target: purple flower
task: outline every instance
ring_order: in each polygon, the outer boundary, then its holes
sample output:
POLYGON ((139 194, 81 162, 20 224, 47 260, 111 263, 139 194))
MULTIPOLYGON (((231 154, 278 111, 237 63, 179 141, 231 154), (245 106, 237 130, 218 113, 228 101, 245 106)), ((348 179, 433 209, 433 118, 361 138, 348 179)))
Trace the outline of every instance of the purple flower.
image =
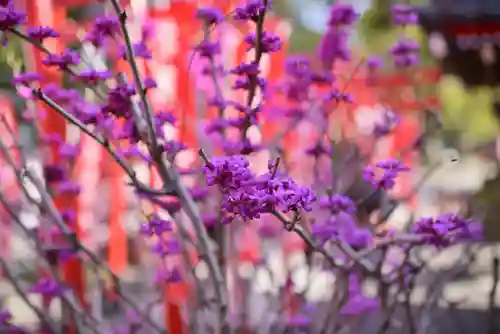
POLYGON ((70 181, 63 181, 65 182, 61 182, 57 187, 57 190, 59 194, 64 195, 76 195, 80 193, 81 189, 80 185, 70 181))
POLYGON ((171 238, 172 239, 164 240, 159 239, 153 247, 152 246, 152 251, 162 256, 173 255, 177 255, 181 253, 182 251, 179 241, 171 238))
POLYGON ((151 237, 156 234, 155 233, 150 223, 142 223, 138 232, 144 236, 151 237))
POLYGON ((146 43, 152 40, 156 33, 155 24, 153 20, 151 20, 145 19, 142 25, 141 38, 141 42, 142 40, 145 44, 146 43))
POLYGON ((77 78, 81 81, 88 85, 96 85, 100 82, 110 78, 112 74, 108 71, 100 71, 93 69, 89 69, 91 70, 86 70, 81 72, 77 74, 77 78))
POLYGON ((98 48, 102 46, 103 46, 105 39, 100 33, 94 30, 90 30, 85 36, 84 35, 83 42, 87 42, 91 43, 94 47, 98 48))
POLYGON ((119 84, 110 89, 108 93, 108 99, 107 103, 103 108, 103 114, 111 114, 119 118, 131 118, 131 97, 136 94, 136 90, 133 85, 123 84, 119 84))
POLYGON ((413 233, 423 236, 425 242, 427 242, 438 247, 445 247, 453 244, 457 242, 467 240, 472 241, 481 239, 482 228, 478 222, 465 219, 455 214, 447 213, 435 218, 423 218, 419 220, 413 225, 412 230, 413 233))
POLYGON ((271 0, 266 1, 268 2, 267 9, 264 0, 247 0, 247 4, 237 6, 234 10, 233 15, 233 19, 236 21, 247 21, 251 20, 252 21, 257 22, 260 15, 262 14, 271 7, 271 0))
POLYGON ((357 250, 365 248, 371 246, 373 243, 373 234, 366 228, 360 228, 356 227, 350 230, 349 230, 341 236, 342 240, 343 240, 352 247, 357 250))
POLYGON ((35 284, 30 288, 30 292, 37 293, 48 297, 52 297, 52 298, 61 296, 64 292, 64 290, 62 286, 56 281, 52 279, 48 278, 40 278, 36 284, 35 284))
POLYGON ((80 61, 79 54, 74 51, 70 49, 66 49, 64 52, 58 55, 56 54, 50 54, 44 59, 42 61, 43 64, 50 67, 58 67, 62 69, 72 65, 78 65, 80 61))
POLYGON ((28 36, 33 39, 39 42, 39 43, 43 43, 44 40, 50 38, 55 38, 60 37, 60 33, 59 33, 50 27, 46 26, 39 26, 37 27, 32 27, 28 28, 27 33, 28 36))
POLYGON ((175 268, 171 270, 163 269, 158 270, 156 274, 155 283, 160 283, 164 282, 169 283, 177 283, 182 282, 182 277, 181 273, 178 268, 175 268))
POLYGON ((177 123, 177 120, 173 113, 169 111, 164 110, 157 112, 155 116, 156 116, 158 120, 162 121, 163 124, 168 123, 174 125, 177 123))
POLYGON ((142 135, 137 127, 136 123, 133 118, 128 118, 125 122, 120 130, 121 130, 118 135, 119 140, 120 139, 128 139, 130 144, 134 145, 135 144, 139 143, 142 139, 142 135))
POLYGON ((321 208, 330 210, 332 214, 337 214, 343 212, 351 214, 355 213, 356 209, 356 205, 349 197, 337 194, 331 194, 333 195, 328 195, 321 198, 319 204, 321 208))
POLYGON ((289 317, 287 320, 288 325, 292 326, 294 328, 301 328, 309 326, 311 323, 311 318, 308 316, 303 314, 299 314, 289 317))
POLYGON ((208 134, 217 133, 221 133, 229 126, 229 122, 225 119, 216 118, 216 119, 211 120, 205 127, 205 133, 208 134))
POLYGON ((208 58, 212 58, 212 57, 221 53, 221 46, 219 42, 217 41, 213 41, 207 40, 205 39, 196 46, 195 49, 199 53, 201 57, 208 58))
POLYGON ((419 59, 419 55, 420 47, 418 43, 408 38, 400 38, 396 44, 390 49, 390 53, 392 54, 394 62, 395 67, 402 68, 406 68, 414 65, 418 63, 419 59))
POLYGON ((395 179, 400 172, 406 172, 410 170, 409 168, 405 166, 400 162, 394 159, 390 159, 376 163, 374 166, 367 166, 364 170, 364 179, 378 189, 383 189, 387 190, 392 188, 395 184, 395 179), (383 174, 378 176, 380 174, 379 171, 383 174))
MULTIPOLYGON (((250 90, 254 85, 253 86, 253 81, 251 80, 247 77, 242 77, 236 79, 233 84, 232 87, 233 90, 250 90)), ((257 77, 257 85, 264 91, 267 87, 267 82, 264 78, 260 77, 257 77)))
POLYGON ((386 170, 392 170, 390 171, 400 172, 409 171, 410 169, 397 160, 392 158, 379 162, 374 165, 377 167, 386 170))
POLYGON ((304 57, 298 56, 288 57, 285 63, 285 70, 286 74, 296 78, 301 78, 310 74, 311 64, 310 60, 304 57))
POLYGON ((93 23, 92 31, 97 34, 103 37, 109 37, 113 38, 120 34, 120 26, 117 18, 113 16, 102 16, 95 19, 93 23))
POLYGON ((202 201, 206 199, 209 194, 209 189, 205 187, 206 188, 193 188, 189 190, 190 193, 193 200, 198 201, 202 201))
POLYGON ((324 69, 328 70, 333 68, 334 63, 338 60, 346 61, 350 60, 351 55, 348 46, 348 34, 345 30, 341 29, 330 29, 322 38, 319 45, 318 50, 318 56, 323 65, 324 69))
POLYGON ((253 180, 254 176, 249 168, 249 162, 245 157, 238 155, 234 156, 224 157, 213 157, 208 164, 202 167, 202 170, 206 178, 206 182, 208 186, 218 185, 223 193, 224 192, 237 191, 242 186, 253 180))
MULTIPOLYGON (((259 49, 261 53, 269 53, 276 52, 280 50, 283 44, 279 36, 267 31, 264 31, 261 36, 260 47, 259 49)), ((251 33, 245 37, 244 42, 248 44, 250 49, 254 49, 256 46, 256 42, 257 38, 255 33, 251 33)))
POLYGON ((157 88, 157 83, 154 79, 150 77, 146 77, 144 80, 144 85, 145 89, 150 89, 157 88))
POLYGON ((353 6, 350 4, 342 4, 338 3, 332 5, 330 11, 330 17, 328 23, 329 27, 345 26, 349 26, 355 23, 358 17, 355 11, 353 6))
POLYGON ((66 170, 61 166, 59 165, 53 164, 55 165, 45 165, 44 168, 44 177, 47 183, 59 182, 60 181, 64 180, 67 176, 66 170))
POLYGON ((303 102, 309 98, 310 89, 312 82, 309 77, 304 77, 302 79, 287 83, 284 88, 284 91, 287 98, 293 101, 299 102, 303 102))
POLYGON ((229 72, 232 74, 242 76, 242 75, 251 76, 256 76, 261 73, 260 72, 259 65, 254 62, 250 62, 252 63, 243 63, 238 65, 229 72))
POLYGON ((72 225, 75 221, 76 217, 76 214, 74 210, 72 209, 66 209, 61 211, 61 217, 68 225, 72 225))
POLYGON ((56 84, 48 84, 44 87, 43 91, 48 97, 60 104, 73 104, 78 101, 82 101, 82 98, 77 90, 67 90, 63 88, 56 84))
POLYGON ((20 85, 29 86, 32 82, 36 82, 41 80, 41 75, 37 73, 30 72, 27 72, 16 75, 11 81, 13 85, 20 85))
POLYGON ((383 61, 381 57, 377 56, 369 56, 366 61, 366 65, 369 71, 373 71, 378 69, 383 66, 383 61))
MULTIPOLYGON (((293 211, 297 211, 300 209, 307 211, 312 211, 311 204, 317 200, 316 196, 310 188, 298 185, 293 179, 286 177, 279 177, 271 178, 272 174, 265 174, 263 178, 265 180, 262 186, 266 191, 271 190, 278 200, 278 206, 283 212, 293 211), (266 178, 270 180, 266 181, 266 178)), ((275 200, 272 198, 271 202, 275 200)))
POLYGON ((359 293, 350 296, 346 304, 344 304, 340 312, 343 316, 357 316, 368 313, 377 311, 379 309, 380 305, 378 300, 374 298, 367 297, 359 293))
MULTIPOLYGON (((147 46, 144 42, 137 42, 139 43, 135 43, 132 45, 133 53, 134 57, 139 58, 143 58, 149 60, 153 57, 147 46)), ((128 59, 127 58, 126 46, 123 44, 120 48, 120 57, 124 60, 128 59)))
POLYGON ((0 309, 0 327, 2 327, 10 324, 11 318, 12 320, 12 315, 8 310, 4 309, 0 309))
POLYGON ((64 143, 59 146, 58 152, 60 156, 60 157, 68 159, 75 159, 78 154, 79 154, 80 150, 80 145, 76 144, 64 143))
POLYGON ((23 12, 15 9, 13 1, 7 3, 5 7, 0 7, 0 31, 7 31, 14 28, 18 25, 26 23, 27 18, 26 14, 23 12))
POLYGON ((274 210, 280 210, 284 212, 304 210, 311 211, 311 203, 315 201, 316 197, 311 189, 299 185, 289 178, 267 173, 257 177, 249 170, 249 162, 242 156, 230 156, 228 157, 215 157, 202 169, 205 174, 207 186, 218 185, 223 195, 222 208, 229 216, 225 218, 226 222, 237 216, 247 220, 258 218, 264 213, 270 213, 274 210))
POLYGON ((167 153, 171 156, 174 156, 188 148, 185 144, 179 141, 175 140, 170 140, 165 143, 163 147, 163 151, 167 153))
POLYGON ((329 85, 333 83, 335 79, 333 75, 331 73, 327 72, 320 73, 314 72, 312 72, 310 76, 311 76, 311 81, 316 84, 319 85, 329 85))
POLYGON ((341 310, 341 314, 345 316, 356 316, 370 312, 378 310, 380 305, 377 299, 364 296, 361 288, 360 279, 354 274, 349 275, 349 283, 348 287, 349 297, 348 301, 343 305, 341 310))
POLYGON ((205 21, 206 24, 210 26, 211 25, 216 25, 220 23, 224 20, 224 16, 223 15, 220 11, 219 9, 212 7, 202 7, 204 8, 199 8, 196 13, 196 18, 205 21))
POLYGON ((357 228, 354 218, 351 214, 344 212, 340 212, 331 216, 323 222, 317 222, 312 225, 312 234, 317 237, 325 241, 332 239, 344 239, 348 238, 355 241, 352 237, 356 232, 357 228))
POLYGON ((334 238, 338 238, 339 234, 338 229, 338 227, 333 224, 329 224, 328 222, 320 222, 313 224, 311 228, 311 232, 313 236, 324 241, 330 240, 330 239, 334 238))
POLYGON ((153 231, 157 236, 161 236, 164 232, 171 232, 173 231, 172 222, 168 220, 162 219, 156 214, 154 214, 149 222, 149 225, 153 231))
POLYGON ((417 12, 413 6, 408 4, 396 4, 391 7, 392 20, 394 25, 400 26, 404 26, 412 24, 418 24, 418 16, 417 12))
POLYGON ((203 214, 202 216, 202 220, 205 227, 211 227, 215 226, 218 222, 220 218, 220 215, 218 214, 209 213, 207 214, 203 214))
POLYGON ((346 92, 343 92, 335 89, 331 92, 327 94, 324 98, 325 101, 333 101, 337 103, 344 102, 342 103, 352 104, 354 101, 352 95, 346 92))

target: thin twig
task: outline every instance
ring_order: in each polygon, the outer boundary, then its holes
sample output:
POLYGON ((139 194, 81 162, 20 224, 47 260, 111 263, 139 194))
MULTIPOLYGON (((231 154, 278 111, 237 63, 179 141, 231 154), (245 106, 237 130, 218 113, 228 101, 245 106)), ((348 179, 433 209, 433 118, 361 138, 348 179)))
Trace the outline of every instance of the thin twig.
POLYGON ((48 314, 33 304, 28 297, 26 292, 22 289, 18 282, 18 279, 14 276, 10 270, 8 265, 5 260, 0 258, 0 264, 2 268, 2 272, 10 283, 11 283, 16 292, 30 309, 34 312, 39 319, 44 325, 49 327, 51 333, 57 334, 62 333, 61 331, 48 314))
POLYGON ((498 287, 499 276, 500 266, 500 260, 498 256, 495 256, 492 261, 492 287, 490 291, 489 298, 489 305, 488 310, 489 314, 488 319, 488 334, 493 334, 497 332, 496 329, 497 325, 496 324, 497 317, 496 319, 497 308, 496 303, 496 298, 498 287))
POLYGON ((107 139, 101 137, 93 132, 82 122, 74 116, 69 113, 63 108, 45 94, 43 93, 42 89, 34 89, 33 94, 40 100, 63 117, 70 123, 74 125, 84 133, 92 138, 106 150, 126 173, 129 177, 133 185, 142 193, 161 196, 162 195, 174 195, 171 189, 159 190, 152 189, 141 182, 137 177, 135 172, 118 154, 111 146, 107 139))

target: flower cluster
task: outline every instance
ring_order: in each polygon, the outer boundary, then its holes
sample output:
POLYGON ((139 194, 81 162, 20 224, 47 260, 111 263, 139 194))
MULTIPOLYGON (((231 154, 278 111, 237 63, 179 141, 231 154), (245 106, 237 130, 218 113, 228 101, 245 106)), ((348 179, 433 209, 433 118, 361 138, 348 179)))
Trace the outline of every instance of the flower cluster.
MULTIPOLYGON (((151 249, 153 253, 157 254, 162 258, 176 256, 182 253, 181 242, 175 237, 175 233, 172 222, 161 217, 156 213, 155 213, 149 217, 148 221, 142 224, 140 230, 141 234, 154 240, 151 249)), ((168 270, 164 268, 158 269, 155 281, 157 284, 178 282, 182 280, 181 271, 175 266, 168 270)))
POLYGON ((423 218, 417 221, 412 227, 412 232, 423 236, 425 242, 432 244, 439 247, 445 247, 462 241, 471 240, 480 240, 482 231, 480 225, 478 222, 465 219, 455 214, 447 213, 434 218, 423 218))
POLYGON ((15 28, 19 25, 23 24, 27 21, 27 17, 24 12, 19 10, 14 7, 14 0, 3 1, 0 5, 0 31, 3 35, 2 40, 2 45, 6 46, 8 41, 7 36, 8 32, 15 28))
POLYGON ((273 213, 277 211, 288 212, 293 211, 297 212, 301 210, 311 211, 311 204, 317 199, 311 189, 299 185, 290 178, 281 175, 271 168, 268 173, 257 176, 251 171, 247 159, 243 156, 231 156, 227 157, 214 157, 203 166, 203 171, 209 186, 218 185, 223 195, 222 204, 223 211, 227 214, 224 218, 224 222, 228 223, 237 217, 247 220, 259 218, 263 213, 273 213))
POLYGON ((364 176, 365 180, 369 182, 377 189, 381 189, 388 190, 393 188, 395 184, 395 180, 399 173, 409 171, 410 169, 399 161, 395 159, 389 159, 384 161, 379 162, 371 166, 367 166, 364 170, 364 176))
MULTIPOLYGON (((221 73, 216 57, 221 53, 221 46, 218 40, 211 41, 208 36, 195 48, 201 60, 206 60, 206 65, 201 74, 215 79, 213 83, 216 87, 216 94, 210 98, 210 105, 219 109, 219 118, 210 121, 205 130, 207 134, 218 134, 222 139, 222 146, 226 154, 241 154, 245 155, 259 151, 261 147, 251 142, 246 135, 249 127, 257 124, 257 115, 262 109, 263 101, 259 101, 258 105, 254 106, 254 100, 258 89, 265 94, 269 85, 261 74, 259 66, 262 55, 279 51, 282 46, 282 42, 278 36, 265 29, 263 18, 271 7, 271 1, 265 0, 250 0, 243 5, 237 6, 232 15, 235 21, 243 21, 254 22, 257 31, 248 33, 244 40, 248 47, 248 51, 254 50, 255 58, 249 62, 238 64, 227 72, 235 77, 231 89, 245 91, 248 95, 248 100, 246 104, 235 101, 226 100, 221 94, 218 79, 221 73), (235 141, 225 135, 230 128, 236 129, 241 133, 240 140, 235 141), (230 118, 225 116, 224 109, 230 105, 239 112, 238 116, 230 118)), ((215 8, 200 8, 195 16, 203 21, 206 28, 212 27, 222 22, 223 15, 215 8)), ((222 71, 223 75, 227 73, 222 71)))
POLYGON ((346 61, 350 60, 350 52, 348 47, 349 29, 355 22, 358 17, 352 5, 344 4, 335 4, 331 7, 330 14, 330 18, 328 24, 328 29, 324 36, 323 36, 319 46, 318 55, 325 69, 331 69, 336 60, 342 60, 346 61))
POLYGON ((239 5, 234 9, 233 19, 237 21, 252 21, 257 23, 263 14, 267 11, 271 9, 272 3, 270 0, 248 0, 245 4, 239 5))
POLYGON ((391 7, 392 20, 394 25, 399 26, 405 26, 419 23, 418 22, 418 15, 416 9, 412 5, 404 4, 396 4, 391 7))
POLYGON ((112 39, 118 37, 120 34, 120 28, 119 23, 117 18, 112 16, 102 16, 104 17, 99 17, 95 20, 91 29, 85 36, 83 40, 90 43, 96 47, 101 47, 105 44, 107 37, 112 39))
POLYGON ((55 280, 48 278, 41 278, 31 287, 30 292, 37 293, 44 296, 52 299, 56 297, 60 297, 65 291, 63 287, 55 280))
MULTIPOLYGON (((391 47, 390 52, 393 57, 394 65, 397 68, 407 68, 418 64, 420 47, 418 43, 409 37, 400 36, 396 44, 391 47)), ((397 4, 392 7, 391 11, 393 22, 396 26, 406 27, 407 25, 418 24, 418 17, 415 9, 413 6, 405 4, 397 4)))
POLYGON ((312 232, 323 244, 331 240, 340 240, 348 244, 355 249, 361 249, 371 245, 373 238, 372 233, 366 228, 358 227, 354 215, 356 211, 356 205, 349 197, 336 194, 330 194, 321 198, 319 202, 320 208, 328 210, 330 216, 325 220, 321 222, 316 222, 312 227, 312 232))
POLYGON ((349 277, 348 288, 349 298, 347 302, 343 305, 341 311, 340 311, 342 315, 350 317, 358 316, 364 314, 373 312, 378 310, 380 306, 379 301, 375 298, 368 297, 363 294, 360 279, 356 274, 351 274, 349 277))

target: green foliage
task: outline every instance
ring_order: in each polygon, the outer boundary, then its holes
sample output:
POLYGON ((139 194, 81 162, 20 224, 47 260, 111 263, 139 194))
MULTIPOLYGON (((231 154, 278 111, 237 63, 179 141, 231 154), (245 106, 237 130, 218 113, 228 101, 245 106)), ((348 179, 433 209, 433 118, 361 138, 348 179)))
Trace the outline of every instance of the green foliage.
POLYGON ((483 188, 474 197, 475 202, 482 208, 485 209, 483 221, 485 241, 490 242, 494 241, 497 242, 500 240, 500 226, 498 217, 500 217, 500 207, 498 204, 500 201, 500 172, 494 179, 487 181, 483 188))
POLYGON ((298 53, 315 52, 318 44, 320 42, 321 36, 309 31, 303 27, 299 25, 294 27, 294 31, 290 38, 290 52, 294 53, 298 53))
POLYGON ((389 10, 380 8, 372 7, 365 12, 358 23, 358 31, 365 36, 371 36, 371 35, 384 33, 391 29, 390 14, 389 10))
POLYGON ((7 47, 1 47, 0 58, 0 89, 13 90, 13 88, 10 83, 13 73, 13 68, 16 67, 19 69, 23 68, 22 46, 18 39, 10 37, 7 47))
POLYGON ((439 97, 442 104, 442 115, 445 127, 449 129, 453 129, 461 133, 461 140, 470 142, 479 143, 488 141, 495 137, 499 130, 497 122, 493 114, 492 108, 493 96, 491 89, 486 87, 479 87, 468 91, 463 85, 459 79, 451 76, 447 76, 441 80, 438 90, 439 97))

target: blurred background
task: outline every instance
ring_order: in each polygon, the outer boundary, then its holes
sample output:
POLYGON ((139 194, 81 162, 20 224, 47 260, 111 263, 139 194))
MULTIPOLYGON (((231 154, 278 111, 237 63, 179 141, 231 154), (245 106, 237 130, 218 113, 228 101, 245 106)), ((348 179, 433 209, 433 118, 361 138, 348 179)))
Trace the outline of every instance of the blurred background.
MULTIPOLYGON (((449 285, 449 293, 458 299, 472 289, 475 295, 460 307, 479 314, 485 308, 491 283, 490 265, 492 256, 498 255, 497 243, 500 239, 500 176, 498 172, 500 95, 500 0, 459 0, 405 1, 418 8, 420 24, 404 31, 421 43, 421 61, 409 75, 390 66, 388 50, 396 41, 400 33, 390 22, 391 0, 345 0, 341 3, 351 3, 361 16, 350 41, 353 52, 352 60, 340 64, 334 70, 339 80, 349 81, 348 92, 353 95, 354 104, 344 111, 349 117, 331 120, 339 123, 339 131, 352 137, 361 136, 388 107, 403 117, 397 130, 377 145, 377 155, 381 158, 391 156, 414 139, 421 129, 430 129, 430 134, 418 153, 408 160, 413 170, 411 176, 397 185, 396 194, 404 194, 435 165, 443 161, 427 180, 413 200, 399 206, 389 220, 390 225, 401 228, 414 217, 429 216, 448 211, 459 212, 477 212, 485 223, 485 241, 473 274, 449 285), (365 71, 355 71, 360 59, 377 55, 385 61, 375 85, 367 85, 365 71)), ((318 42, 325 31, 332 0, 274 0, 272 24, 287 40, 281 59, 293 54, 315 57, 318 42)), ((155 8, 163 13, 180 1, 129 0, 129 7, 139 17, 151 15, 158 31, 165 29, 161 37, 167 51, 153 48, 156 78, 161 92, 157 103, 162 104, 162 95, 181 100, 180 89, 169 92, 169 86, 182 85, 176 78, 190 71, 174 73, 179 64, 162 64, 163 52, 186 52, 200 37, 196 32, 177 33, 189 40, 184 44, 173 40, 173 31, 188 31, 192 12, 180 10, 171 16, 153 13, 155 8)), ((33 167, 39 165, 37 131, 32 118, 28 117, 29 107, 11 84, 11 77, 33 61, 32 50, 13 37, 8 46, 0 48, 0 108, 12 110, 21 140, 32 158, 33 167)), ((118 266, 121 278, 133 285, 142 278, 141 266, 148 261, 149 248, 137 237, 140 218, 132 193, 119 218, 128 240, 118 266)), ((105 10, 94 1, 27 0, 27 7, 37 2, 58 19, 56 29, 62 32, 69 45, 79 39, 86 21, 105 10)), ((3 229, 3 254, 16 264, 16 271, 28 279, 33 275, 33 257, 22 235, 14 229, 3 229)), ((89 209, 89 243, 105 254, 107 247, 111 247, 109 236, 118 231, 109 229, 110 207, 100 207, 94 202, 89 209)), ((100 172, 94 189, 89 196, 104 203, 111 187, 97 165, 88 165, 89 180, 100 172)), ((7 283, 0 281, 0 291, 5 303, 18 308, 15 316, 24 321, 31 321, 21 301, 9 297, 12 291, 7 283)), ((453 249, 442 256, 435 268, 446 268, 463 250, 453 249)), ((22 212, 23 222, 30 228, 37 227, 36 215, 22 212)), ((242 34, 235 30, 232 44, 239 45, 242 34)), ((203 100, 203 91, 193 91, 196 101, 203 100)), ((8 189, 8 179, 2 177, 2 190, 8 189)), ((259 289, 266 289, 264 279, 259 289)), ((95 54, 96 65, 101 60, 95 54)), ((186 155, 187 162, 194 157, 186 155)), ((146 167, 143 177, 148 178, 146 167)))

